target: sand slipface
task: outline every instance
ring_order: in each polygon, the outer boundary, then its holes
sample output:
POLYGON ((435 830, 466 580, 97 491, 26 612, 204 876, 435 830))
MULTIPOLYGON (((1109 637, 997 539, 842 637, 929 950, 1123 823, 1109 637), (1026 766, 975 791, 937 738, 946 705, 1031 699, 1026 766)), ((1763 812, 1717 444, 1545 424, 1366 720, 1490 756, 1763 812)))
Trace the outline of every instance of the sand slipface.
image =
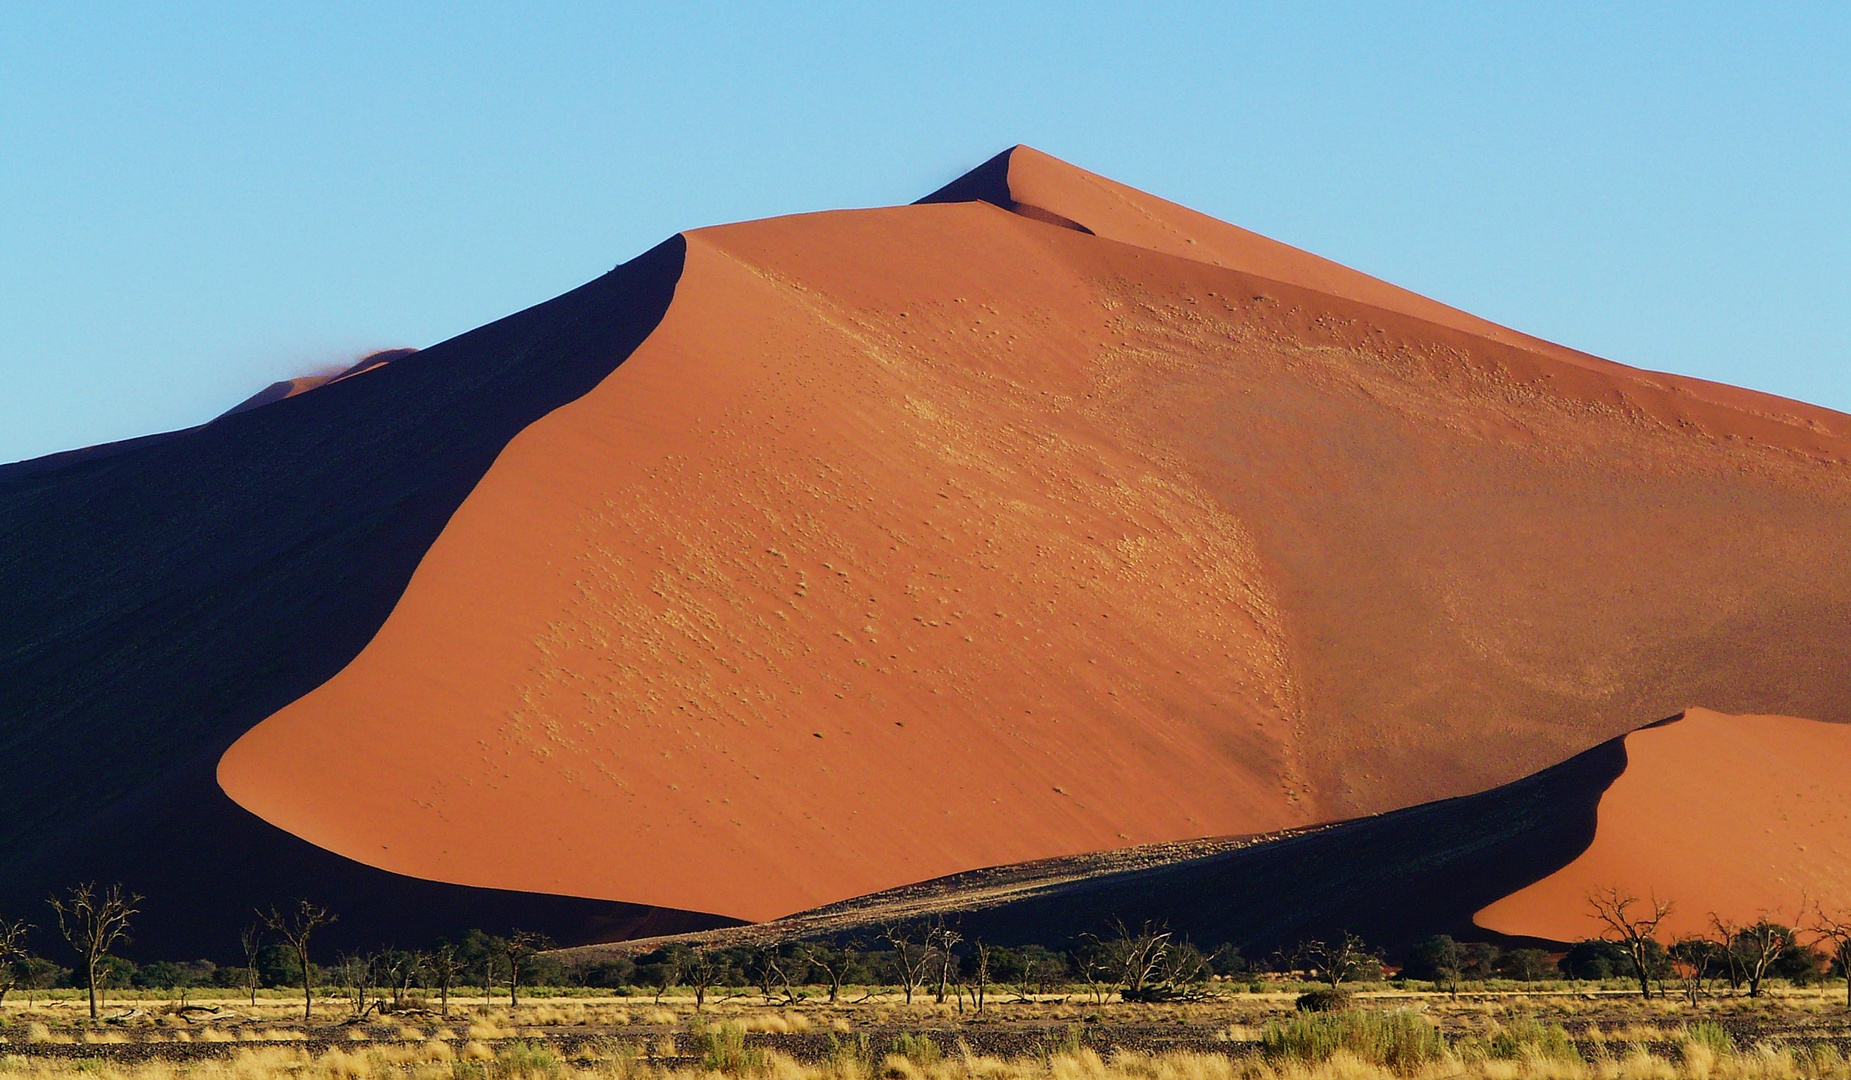
POLYGON ((1627 768, 1599 801, 1597 834, 1589 848, 1565 868, 1477 913, 1476 924, 1501 933, 1570 941, 1599 935, 1601 928, 1586 899, 1590 891, 1618 887, 1638 897, 1672 901, 1673 909, 1660 931, 1663 937, 1711 931, 1711 914, 1738 925, 1766 917, 1791 926, 1805 921, 1802 906, 1817 903, 1834 913, 1851 909, 1851 789, 1843 782, 1844 764, 1851 759, 1851 726, 1783 716, 1734 716, 1693 708, 1681 719, 1626 736, 1627 768))
POLYGON ((1851 720, 1851 567, 1826 557, 1851 521, 1847 417, 1768 396, 1625 368, 1518 334, 1019 147, 994 170, 1009 190, 989 199, 771 219, 692 232, 673 303, 645 342, 596 388, 515 436, 435 541, 378 636, 338 675, 248 732, 219 763, 224 792, 270 823, 347 857, 416 878, 629 901, 756 920, 975 867, 1162 841, 1270 831, 1478 792, 1525 777, 1700 699, 1731 708, 1851 720))

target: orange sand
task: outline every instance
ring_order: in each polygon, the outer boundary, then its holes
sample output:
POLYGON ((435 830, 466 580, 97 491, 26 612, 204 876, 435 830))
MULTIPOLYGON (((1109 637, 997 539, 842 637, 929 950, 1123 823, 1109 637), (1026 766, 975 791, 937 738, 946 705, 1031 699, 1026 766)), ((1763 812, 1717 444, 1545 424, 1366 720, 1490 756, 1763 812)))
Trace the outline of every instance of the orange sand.
POLYGON ((377 637, 346 671, 246 734, 222 759, 219 782, 244 807, 309 841, 390 871, 461 883, 618 899, 758 919, 963 869, 1149 842, 1274 829, 1476 791, 1529 773, 1695 699, 1851 720, 1851 695, 1833 673, 1851 658, 1851 565, 1821 557, 1851 523, 1847 417, 1762 395, 1627 369, 1541 345, 1362 276, 1021 150, 1025 201, 1088 225, 1095 237, 978 204, 943 204, 772 219, 690 233, 686 269, 664 323, 605 383, 517 436, 450 522, 377 637), (1194 237, 1212 260, 1163 254, 1194 237), (1259 264, 1273 280, 1212 263, 1259 264))
POLYGON ((1790 925, 1800 921, 1802 901, 1816 901, 1835 911, 1851 910, 1851 791, 1843 777, 1851 756, 1851 726, 1783 716, 1733 716, 1693 708, 1677 722, 1627 735, 1628 767, 1600 801, 1596 839, 1577 860, 1539 882, 1485 908, 1474 917, 1478 925, 1498 932, 1568 941, 1597 935, 1602 927, 1588 912, 1588 892, 1618 885, 1643 898, 1655 895, 1674 904, 1661 936, 1708 929, 1711 912, 1736 923, 1751 922, 1765 914, 1790 925))

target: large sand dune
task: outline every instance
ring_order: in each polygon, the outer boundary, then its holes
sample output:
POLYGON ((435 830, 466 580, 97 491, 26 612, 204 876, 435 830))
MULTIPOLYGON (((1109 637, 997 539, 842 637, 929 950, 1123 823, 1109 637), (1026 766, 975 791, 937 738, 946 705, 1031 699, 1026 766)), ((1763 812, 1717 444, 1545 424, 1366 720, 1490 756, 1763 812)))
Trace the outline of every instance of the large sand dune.
POLYGON ((343 672, 241 738, 218 769, 226 792, 271 823, 351 858, 419 878, 619 899, 759 919, 959 870, 1122 846, 1330 821, 1483 790, 1527 775, 1700 699, 1726 708, 1851 720, 1851 695, 1836 676, 1851 654, 1851 566, 1832 555, 1851 517, 1845 416, 1764 395, 1626 368, 1526 337, 1020 148, 920 206, 775 219, 690 233, 686 268, 663 323, 611 377, 515 437, 433 545, 379 635, 343 672))
MULTIPOLYGON (((436 346, 190 430, 0 468, 0 737, 17 769, 0 796, 0 911, 16 911, 72 879, 120 880, 149 895, 141 947, 176 955, 225 950, 252 906, 306 893, 346 910, 330 947, 525 924, 580 942, 771 917, 981 867, 1365 818, 1143 878, 1104 877, 1063 894, 1063 918, 1195 912, 1205 932, 1276 937, 1365 916, 1387 938, 1483 924, 1515 935, 1569 934, 1559 896, 1633 829, 1600 798, 1629 732, 1699 702, 1727 712, 1812 717, 1816 760, 1837 763, 1836 723, 1851 720, 1851 565, 1839 553, 1851 519, 1851 417, 1766 395, 1625 367, 1541 341, 1019 147, 912 206, 788 217, 694 231, 561 298, 436 346)), ((1754 860, 1728 863, 1742 890, 1686 903, 1743 911, 1787 902, 1788 881, 1754 860)), ((999 910, 996 927, 1052 927, 1051 907, 999 910)), ((1788 844, 1839 844, 1832 816, 1788 844)), ((1624 807, 1649 768, 1623 776, 1610 805, 1624 807)), ((1793 871, 1824 890, 1830 863, 1793 871)))

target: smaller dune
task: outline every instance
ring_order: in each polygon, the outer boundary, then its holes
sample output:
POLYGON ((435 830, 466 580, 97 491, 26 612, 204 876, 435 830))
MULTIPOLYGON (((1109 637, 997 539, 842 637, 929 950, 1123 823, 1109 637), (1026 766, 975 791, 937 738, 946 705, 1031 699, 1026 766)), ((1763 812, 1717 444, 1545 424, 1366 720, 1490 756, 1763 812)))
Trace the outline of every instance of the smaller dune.
POLYGON ((322 386, 345 379, 370 369, 413 354, 419 350, 411 348, 396 348, 376 351, 365 356, 350 366, 328 373, 303 376, 275 382, 220 415, 220 419, 299 395, 322 386))
POLYGON ((1660 936, 1707 930, 1713 914, 1732 923, 1751 922, 1763 916, 1788 924, 1800 922, 1804 904, 1819 903, 1829 910, 1851 908, 1851 786, 1843 781, 1844 762, 1851 759, 1851 726, 1786 716, 1730 715, 1693 708, 1676 720, 1635 731, 1624 738, 1628 765, 1599 802, 1596 838, 1577 859, 1553 874, 1484 908, 1474 917, 1478 926, 1501 933, 1569 941, 1595 936, 1601 928, 1587 902, 1589 892, 1616 886, 1643 899, 1653 896, 1673 904, 1660 936))

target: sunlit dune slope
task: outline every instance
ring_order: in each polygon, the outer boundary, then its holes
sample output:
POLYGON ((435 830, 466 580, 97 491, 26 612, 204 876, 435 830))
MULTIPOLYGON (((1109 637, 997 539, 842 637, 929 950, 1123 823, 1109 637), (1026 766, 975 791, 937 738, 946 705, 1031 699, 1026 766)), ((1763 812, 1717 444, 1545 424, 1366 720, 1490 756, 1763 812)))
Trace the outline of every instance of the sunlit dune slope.
POLYGON ((1851 908, 1851 795, 1842 778, 1851 756, 1851 726, 1783 716, 1732 716, 1694 708, 1681 719, 1625 736, 1626 768, 1598 803, 1596 836, 1580 856, 1550 876, 1483 909, 1474 919, 1480 926, 1503 933, 1570 941, 1598 935, 1603 930, 1586 898, 1590 892, 1617 887, 1647 903, 1654 896, 1673 905, 1662 929, 1665 936, 1710 930, 1712 915, 1739 925, 1767 916, 1789 925, 1804 922, 1802 905, 1818 903, 1835 912, 1851 908))
POLYGON ((1851 567, 1832 555, 1851 518, 1844 416, 1775 398, 1623 368, 1546 345, 1020 149, 1007 160, 1013 214, 991 199, 774 219, 693 232, 673 304, 650 338, 595 390, 532 425, 510 443, 431 548, 378 636, 343 672, 248 733, 220 762, 224 790, 267 821, 349 857, 415 877, 633 901, 756 919, 973 867, 1149 842, 1271 830, 1474 792, 1524 776, 1699 699, 1732 709, 1851 719, 1851 696, 1835 673, 1851 658, 1851 567))

